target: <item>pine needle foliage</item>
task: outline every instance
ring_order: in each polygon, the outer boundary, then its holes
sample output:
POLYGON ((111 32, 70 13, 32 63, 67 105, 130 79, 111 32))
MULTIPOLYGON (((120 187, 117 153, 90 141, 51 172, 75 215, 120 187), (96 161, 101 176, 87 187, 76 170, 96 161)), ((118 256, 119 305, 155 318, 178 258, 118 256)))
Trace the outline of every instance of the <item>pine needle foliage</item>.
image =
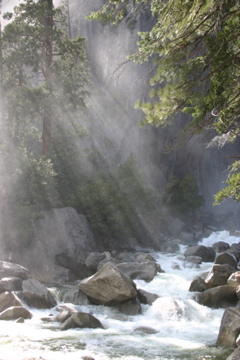
MULTIPOLYGON (((235 141, 240 135, 240 93, 239 89, 240 71, 240 0, 133 0, 109 0, 100 10, 90 14, 89 19, 109 20, 118 19, 117 15, 124 8, 126 12, 133 12, 141 6, 149 9, 154 20, 154 24, 150 31, 139 32, 138 52, 130 56, 128 60, 138 63, 153 61, 152 76, 150 83, 153 88, 150 94, 152 101, 148 102, 137 101, 136 107, 141 109, 145 116, 143 124, 165 127, 172 124, 176 119, 175 115, 180 112, 190 114, 190 123, 186 116, 186 125, 183 129, 176 148, 193 136, 204 129, 214 128, 219 134, 229 134, 229 141, 235 141)), ((232 196, 230 192, 225 191, 223 198, 232 196)), ((234 196, 235 201, 238 196, 234 196)))

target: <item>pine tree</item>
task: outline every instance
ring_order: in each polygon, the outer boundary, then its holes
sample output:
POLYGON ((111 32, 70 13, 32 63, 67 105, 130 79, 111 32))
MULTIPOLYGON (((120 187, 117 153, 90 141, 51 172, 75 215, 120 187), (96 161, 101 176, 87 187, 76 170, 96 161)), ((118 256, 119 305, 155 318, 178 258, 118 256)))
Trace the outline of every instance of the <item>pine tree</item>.
POLYGON ((57 109, 60 103, 75 109, 84 104, 87 93, 85 89, 89 80, 89 71, 85 49, 85 42, 83 38, 69 39, 67 31, 67 20, 63 8, 54 8, 52 0, 25 0, 14 8, 14 13, 8 13, 4 16, 9 20, 9 24, 4 27, 3 35, 4 89, 6 93, 7 111, 6 115, 12 125, 11 134, 17 146, 19 145, 19 138, 23 139, 26 129, 26 122, 34 127, 35 135, 39 130, 41 120, 42 126, 42 155, 46 157, 50 155, 52 138, 52 123, 59 113, 57 109))

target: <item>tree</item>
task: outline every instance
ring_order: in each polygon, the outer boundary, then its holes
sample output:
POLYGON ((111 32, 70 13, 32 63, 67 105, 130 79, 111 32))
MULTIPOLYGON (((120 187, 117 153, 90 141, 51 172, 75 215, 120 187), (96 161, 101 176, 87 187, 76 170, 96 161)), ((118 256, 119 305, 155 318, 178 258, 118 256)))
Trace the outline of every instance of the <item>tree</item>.
MULTIPOLYGON (((240 96, 239 86, 240 72, 240 29, 239 25, 240 15, 240 0, 234 0, 170 0, 166 1, 158 0, 134 0, 130 1, 122 0, 109 1, 98 11, 90 14, 88 18, 115 22, 122 21, 128 12, 138 11, 144 7, 149 9, 154 20, 154 24, 149 32, 139 32, 138 52, 130 56, 127 61, 133 61, 139 63, 153 59, 152 76, 150 83, 153 87, 151 92, 152 102, 143 103, 139 101, 136 105, 144 112, 145 116, 143 123, 158 126, 165 126, 170 125, 175 121, 177 112, 182 112, 190 115, 190 120, 186 121, 186 125, 174 143, 170 144, 170 149, 176 149, 195 134, 205 129, 213 128, 230 141, 235 141, 240 135, 239 108, 240 96)), ((232 197, 230 193, 225 192, 226 197, 232 197)), ((239 199, 234 195, 233 199, 239 199)), ((234 170, 237 167, 233 164, 234 170)))
POLYGON ((35 130, 40 126, 36 124, 41 118, 42 126, 42 155, 46 157, 50 155, 52 138, 52 124, 54 117, 58 116, 57 106, 63 102, 69 106, 73 106, 75 110, 79 105, 83 105, 87 92, 82 90, 88 82, 88 68, 84 42, 84 38, 69 39, 67 33, 67 23, 65 14, 62 8, 54 8, 52 0, 25 0, 19 6, 14 7, 14 13, 8 13, 4 16, 11 22, 4 28, 3 37, 5 89, 7 93, 8 110, 7 115, 12 124, 12 136, 16 139, 20 137, 19 130, 22 125, 25 131, 24 123, 28 118, 31 123, 35 122, 35 130), (80 61, 82 66, 75 67, 80 61), (68 86, 65 84, 68 77, 68 86), (74 96, 69 96, 70 91, 74 96))

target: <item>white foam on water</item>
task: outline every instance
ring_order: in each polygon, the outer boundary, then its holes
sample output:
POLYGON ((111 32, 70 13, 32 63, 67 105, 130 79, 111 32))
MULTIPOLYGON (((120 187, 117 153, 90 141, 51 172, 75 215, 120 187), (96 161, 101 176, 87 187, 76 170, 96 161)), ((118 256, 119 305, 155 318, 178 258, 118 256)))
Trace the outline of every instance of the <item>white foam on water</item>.
MULTIPOLYGON (((217 358, 223 360, 224 357, 219 356, 218 349, 213 347, 217 340, 223 309, 211 309, 196 303, 193 299, 193 293, 188 291, 190 284, 194 277, 210 270, 212 263, 204 263, 198 268, 187 268, 181 251, 177 254, 171 254, 155 253, 154 256, 165 272, 157 274, 151 282, 147 282, 140 280, 134 280, 138 288, 156 294, 160 297, 151 305, 142 305, 142 314, 135 316, 129 316, 119 313, 116 309, 105 306, 82 306, 78 307, 81 311, 90 312, 103 324, 104 329, 70 329, 66 331, 59 331, 59 324, 42 322, 41 317, 58 312, 54 309, 48 310, 40 310, 30 309, 34 316, 32 320, 27 320, 22 324, 17 324, 12 321, 1 321, 0 334, 0 360, 10 360, 23 359, 29 357, 41 357, 45 360, 78 360, 83 356, 91 356, 97 360, 143 360, 147 358, 153 360, 184 360, 196 358, 196 352, 200 358, 216 359, 214 354, 218 354, 217 358)), ((203 239, 202 243, 208 246, 217 241, 239 242, 239 238, 230 236, 228 232, 213 233, 208 239, 203 239)))

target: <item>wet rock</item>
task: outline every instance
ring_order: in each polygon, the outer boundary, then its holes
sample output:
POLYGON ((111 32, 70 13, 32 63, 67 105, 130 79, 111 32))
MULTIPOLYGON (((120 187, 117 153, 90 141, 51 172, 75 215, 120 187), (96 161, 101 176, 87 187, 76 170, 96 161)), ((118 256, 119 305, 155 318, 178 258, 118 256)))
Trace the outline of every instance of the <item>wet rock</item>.
POLYGON ((228 347, 235 347, 237 338, 240 333, 240 311, 234 308, 231 307, 225 310, 222 318, 219 332, 217 340, 217 345, 228 347))
POLYGON ((139 300, 138 298, 134 298, 134 299, 127 300, 119 304, 118 309, 121 313, 123 313, 127 315, 138 315, 142 313, 141 305, 139 300))
POLYGON ((14 306, 7 308, 7 309, 0 313, 0 320, 15 320, 21 317, 25 319, 30 319, 32 318, 32 314, 25 308, 22 306, 14 306))
POLYGON ((210 247, 207 247, 203 245, 197 245, 199 246, 188 247, 184 253, 184 255, 185 257, 190 256, 197 256, 201 257, 203 262, 214 262, 216 254, 214 250, 210 247))
POLYGON ((71 289, 70 289, 64 294, 63 298, 63 302, 66 303, 70 303, 76 305, 89 305, 90 303, 90 302, 86 294, 82 291, 80 290, 75 287, 71 289))
POLYGON ((217 253, 221 253, 229 249, 230 249, 230 245, 226 242, 222 241, 221 241, 214 243, 212 246, 212 247, 215 251, 217 253))
POLYGON ((29 276, 29 270, 26 268, 18 264, 4 261, 0 261, 0 279, 7 277, 18 277, 22 279, 27 279, 29 276))
POLYGON ((231 273, 232 275, 235 271, 236 270, 229 265, 227 264, 219 265, 221 264, 214 264, 207 277, 205 280, 205 284, 206 283, 208 288, 211 288, 216 287, 222 285, 226 285, 229 277, 230 277, 231 273))
POLYGON ((202 292, 206 290, 207 289, 207 285, 204 280, 200 277, 196 277, 196 279, 195 277, 190 285, 189 290, 191 292, 202 292))
POLYGON ((66 321, 69 317, 70 319, 71 314, 72 313, 67 310, 65 310, 61 312, 55 316, 55 320, 62 323, 66 321))
POLYGON ((158 331, 149 327, 145 327, 141 326, 143 327, 139 327, 133 330, 136 332, 148 334, 154 334, 158 333, 158 331))
POLYGON ((22 304, 19 298, 12 292, 5 292, 0 294, 0 312, 1 312, 5 310, 10 307, 15 306, 22 306, 22 304))
POLYGON ((228 279, 227 281, 227 285, 231 286, 235 288, 238 288, 236 287, 240 286, 240 271, 238 271, 233 273, 232 273, 228 279))
POLYGON ((237 268, 237 260, 236 256, 232 253, 228 252, 224 252, 217 255, 215 260, 215 264, 227 264, 229 265, 236 270, 237 268))
POLYGON ((126 275, 130 277, 132 279, 140 279, 145 281, 148 282, 152 281, 153 279, 156 275, 158 271, 158 269, 156 263, 151 261, 147 261, 149 262, 140 262, 142 263, 134 262, 128 262, 117 264, 116 267, 118 269, 126 275))
POLYGON ((138 289, 138 297, 141 303, 145 304, 152 305, 155 300, 159 298, 159 296, 155 294, 147 292, 147 291, 140 289, 138 289))
POLYGON ((211 308, 226 308, 230 306, 235 306, 237 303, 238 299, 236 293, 235 288, 232 287, 227 285, 221 285, 223 286, 219 286, 209 289, 205 290, 204 292, 198 293, 195 297, 195 299, 199 304, 207 306, 211 308))
POLYGON ((64 322, 63 323, 60 328, 62 330, 67 330, 71 328, 103 328, 101 322, 92 315, 88 313, 81 312, 77 312, 73 314, 64 322))
POLYGON ((137 296, 137 292, 135 283, 127 276, 114 266, 110 264, 105 264, 97 273, 90 277, 80 281, 78 285, 79 289, 81 290, 95 302, 99 304, 106 304, 112 301, 116 301, 118 302, 127 300, 133 298, 137 296))
POLYGON ((0 292, 9 291, 9 292, 14 291, 18 291, 22 290, 22 282, 23 280, 19 277, 5 277, 0 280, 0 292))
POLYGON ((25 280, 24 280, 22 285, 23 289, 23 295, 24 299, 28 305, 39 309, 50 308, 56 306, 57 302, 55 298, 47 288, 37 280, 32 278, 29 279, 25 280))
POLYGON ((17 319, 16 322, 17 323, 24 323, 25 321, 26 320, 22 317, 21 317, 17 319))

